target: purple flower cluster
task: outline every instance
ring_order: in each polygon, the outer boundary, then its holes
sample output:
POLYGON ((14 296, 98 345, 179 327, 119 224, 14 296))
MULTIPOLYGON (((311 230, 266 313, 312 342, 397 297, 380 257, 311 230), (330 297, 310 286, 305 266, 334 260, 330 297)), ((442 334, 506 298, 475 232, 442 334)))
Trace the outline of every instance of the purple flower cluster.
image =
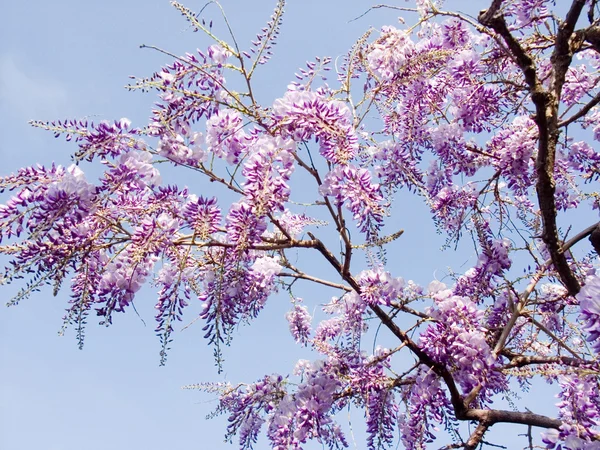
POLYGON ((156 312, 155 319, 157 323, 155 331, 160 337, 162 346, 161 353, 161 365, 165 363, 168 346, 172 340, 170 336, 174 329, 173 327, 174 321, 182 321, 183 310, 188 304, 192 297, 192 293, 190 283, 194 278, 193 268, 189 267, 182 268, 177 266, 172 263, 165 263, 159 272, 156 280, 156 284, 160 289, 157 302, 155 306, 156 312))
POLYGON ((491 394, 506 388, 506 381, 504 375, 498 370, 499 366, 486 340, 486 330, 481 324, 484 318, 484 311, 478 309, 476 304, 467 298, 453 295, 449 289, 435 293, 436 307, 430 309, 428 313, 435 322, 429 325, 420 337, 420 347, 435 361, 451 368, 455 379, 462 389, 463 393, 467 394, 477 387, 481 387, 480 399, 488 402, 491 394))
POLYGON ((476 266, 470 269, 463 275, 459 277, 453 291, 455 295, 470 297, 473 300, 480 302, 487 296, 491 295, 495 286, 493 281, 504 274, 511 266, 512 262, 508 254, 511 244, 508 239, 492 239, 487 235, 479 240, 482 247, 476 266))
POLYGON ((336 205, 341 205, 348 202, 347 208, 353 213, 353 218, 357 221, 357 225, 362 232, 371 232, 377 229, 383 221, 384 214, 383 197, 380 192, 379 185, 372 182, 371 174, 368 169, 358 168, 352 165, 345 166, 337 166, 327 174, 319 190, 321 195, 334 197, 336 205))
POLYGON ((217 199, 214 197, 209 199, 202 197, 198 197, 192 194, 189 197, 182 210, 183 222, 192 229, 196 236, 203 240, 207 240, 217 229, 221 222, 221 211, 217 204, 217 199))
POLYGON ((346 165, 354 158, 358 147, 358 139, 353 124, 352 113, 346 104, 340 101, 327 99, 315 92, 305 91, 287 91, 283 98, 278 99, 274 102, 272 110, 275 123, 284 130, 285 134, 296 141, 306 141, 314 136, 319 143, 321 154, 329 161, 335 164, 346 165))
POLYGON ((194 167, 205 160, 207 156, 206 152, 202 150, 201 145, 204 141, 201 133, 196 132, 191 134, 186 145, 184 135, 180 134, 167 134, 162 136, 158 145, 158 153, 176 163, 189 165, 194 167))
POLYGON ((136 228, 131 238, 131 243, 111 259, 107 257, 106 266, 99 284, 97 290, 100 299, 105 303, 105 307, 97 308, 98 315, 103 316, 106 323, 111 323, 111 316, 113 311, 122 312, 131 302, 136 294, 145 283, 159 257, 172 243, 180 227, 179 220, 169 216, 164 213, 157 217, 144 219, 140 225, 136 228))
POLYGON ((574 170, 580 173, 582 178, 587 182, 600 177, 597 170, 600 165, 600 153, 593 149, 590 145, 583 141, 582 141, 572 143, 569 147, 568 159, 570 167, 574 170))
POLYGON ((398 407, 395 394, 385 370, 391 367, 389 350, 378 347, 370 358, 362 354, 338 354, 341 358, 340 366, 348 366, 348 372, 346 376, 348 383, 347 389, 353 393, 353 398, 365 405, 367 432, 367 447, 371 450, 383 448, 392 444, 394 440, 398 421, 398 407))
POLYGON ((438 156, 440 162, 447 167, 460 167, 460 170, 467 175, 473 175, 481 164, 481 162, 476 153, 466 151, 466 144, 464 134, 463 126, 455 122, 448 124, 440 124, 439 126, 429 129, 430 138, 434 153, 438 156))
POLYGON ((537 150, 537 146, 538 132, 535 123, 531 118, 523 116, 514 117, 512 124, 497 132, 488 144, 486 150, 490 153, 497 156, 493 163, 496 167, 508 181, 508 187, 514 191, 516 195, 526 195, 532 184, 534 165, 533 157, 537 150))
POLYGON ((265 421, 264 415, 272 412, 286 395, 286 380, 282 377, 277 375, 266 376, 261 380, 245 387, 239 386, 235 388, 229 386, 221 387, 222 393, 217 411, 221 413, 229 413, 227 432, 226 438, 231 439, 235 434, 239 435, 240 449, 251 449, 258 440, 258 436, 265 421))
POLYGON ((287 231, 290 236, 295 237, 299 236, 302 232, 306 226, 315 225, 326 225, 327 223, 321 220, 310 217, 305 214, 292 214, 289 210, 285 210, 283 214, 277 218, 279 225, 283 227, 287 231))
MULTIPOLYGON (((311 317, 306 306, 295 303, 293 306, 292 310, 286 313, 286 318, 289 324, 290 332, 296 341, 306 346, 309 342, 311 330, 311 317)), ((296 302, 301 302, 303 299, 296 299, 296 302)))
POLYGON ((435 439, 432 428, 432 422, 443 423, 446 414, 450 409, 450 403, 443 390, 438 376, 430 369, 421 365, 412 385, 403 392, 408 403, 407 411, 401 415, 399 424, 402 442, 407 450, 419 450, 424 448, 424 444, 431 442, 435 439))
POLYGON ((587 335, 587 341, 591 343, 592 347, 597 354, 600 354, 600 277, 593 275, 587 278, 585 284, 577 296, 580 306, 580 319, 584 325, 583 330, 587 335))
POLYGON ((409 36, 405 31, 397 29, 391 26, 386 26, 381 29, 381 37, 371 45, 368 51, 367 61, 369 70, 374 73, 383 80, 390 81, 406 65, 408 64, 414 52, 414 44, 409 36))
POLYGON ((241 156, 248 150, 249 139, 243 128, 243 119, 239 112, 232 109, 220 109, 208 119, 206 123, 206 143, 208 151, 225 160, 230 164, 238 164, 241 156))
POLYGON ((257 441, 258 436, 263 425, 267 426, 267 436, 274 450, 301 450, 303 444, 312 439, 317 439, 331 449, 348 446, 339 426, 331 418, 337 393, 341 384, 332 371, 332 366, 325 363, 314 363, 306 366, 303 372, 303 380, 293 392, 288 389, 289 382, 280 376, 272 375, 247 386, 221 388, 222 394, 217 412, 229 414, 227 436, 239 435, 241 449, 251 449, 257 441))
POLYGON ((340 297, 334 297, 331 302, 323 307, 324 311, 330 314, 336 314, 333 318, 321 321, 316 329, 314 340, 317 346, 326 344, 329 340, 334 340, 345 334, 356 341, 366 329, 366 324, 363 318, 367 305, 358 293, 352 291, 340 297))
POLYGON ((506 13, 508 17, 514 18, 514 28, 523 28, 528 26, 532 26, 544 20, 550 13, 549 6, 554 3, 552 0, 515 0, 508 5, 506 13))
POLYGON ((147 152, 140 152, 132 151, 121 155, 117 164, 112 168, 106 172, 102 181, 105 189, 109 191, 116 188, 122 192, 137 192, 142 191, 146 188, 151 188, 160 185, 161 179, 159 171, 152 165, 153 156, 147 152))
MULTIPOLYGON (((285 1, 279 0, 272 15, 267 23, 256 36, 256 40, 252 42, 251 52, 256 55, 255 65, 258 64, 262 65, 267 63, 270 59, 272 55, 272 47, 276 44, 276 40, 279 34, 283 18, 284 8, 285 1)), ((250 53, 244 52, 243 53, 247 58, 251 57, 250 53)))
POLYGON ((415 190, 422 184, 423 175, 418 166, 418 161, 411 156, 410 148, 404 143, 389 140, 379 144, 372 150, 375 167, 375 172, 384 186, 388 186, 393 190, 406 186, 410 190, 415 190))
POLYGON ((141 80, 128 88, 145 90, 154 89, 159 90, 162 102, 158 104, 153 112, 150 127, 152 135, 162 137, 170 134, 186 123, 190 124, 198 121, 203 117, 209 117, 217 111, 219 100, 226 96, 224 89, 223 64, 228 53, 216 44, 208 48, 208 56, 198 49, 197 54, 188 53, 155 73, 150 78, 141 80))
POLYGON ((251 205, 242 202, 232 204, 229 212, 226 218, 227 241, 240 249, 244 249, 251 245, 259 242, 261 236, 266 229, 267 225, 263 217, 257 217, 251 205))
POLYGON ((203 329, 210 344, 216 345, 216 354, 220 359, 220 344, 229 342, 233 328, 244 322, 248 322, 257 316, 270 294, 276 290, 275 279, 281 270, 281 266, 276 258, 265 256, 258 257, 242 251, 238 248, 212 248, 208 253, 207 263, 202 274, 203 289, 199 296, 199 300, 203 303, 200 317, 204 319, 206 323, 203 329))
POLYGON ((400 278, 393 278, 390 273, 380 270, 367 270, 360 273, 358 277, 358 281, 361 289, 360 296, 364 302, 370 305, 383 305, 390 306, 391 302, 397 299, 401 292, 404 286, 404 280, 400 278))
POLYGON ((53 165, 49 168, 42 167, 21 169, 17 174, 9 176, 0 180, 0 186, 10 186, 14 189, 23 186, 5 205, 0 205, 0 242, 26 234, 29 238, 14 246, 8 247, 15 258, 11 261, 12 270, 7 268, 4 278, 4 282, 9 282, 15 277, 21 277, 21 272, 37 274, 34 280, 18 294, 15 300, 26 297, 42 285, 54 283, 57 290, 70 268, 69 260, 78 261, 89 238, 89 233, 95 231, 94 218, 98 189, 86 181, 84 173, 74 164, 68 168, 53 165))
POLYGON ((55 138, 65 134, 67 142, 73 139, 79 145, 79 149, 74 155, 75 160, 82 160, 91 161, 98 157, 102 159, 115 158, 131 149, 140 150, 145 150, 146 146, 139 136, 142 130, 131 127, 131 123, 126 117, 112 123, 105 121, 95 124, 86 120, 72 120, 45 122, 32 121, 31 125, 54 132, 55 138))
POLYGON ((431 210, 436 223, 450 234, 458 232, 463 226, 468 219, 469 213, 477 202, 478 195, 476 184, 470 183, 462 187, 453 185, 442 188, 431 200, 431 210))
POLYGON ((245 198, 258 216, 284 209, 284 205, 289 198, 290 190, 287 183, 294 169, 294 162, 293 153, 295 146, 294 141, 266 136, 260 136, 252 145, 242 173, 246 178, 244 189, 245 198))
POLYGON ((559 377, 559 383, 562 391, 557 395, 560 401, 557 405, 559 409, 559 418, 564 422, 559 430, 549 430, 542 434, 543 440, 549 449, 554 449, 559 441, 564 441, 563 445, 557 446, 566 450, 595 450, 600 448, 598 440, 599 434, 596 428, 600 420, 600 395, 598 378, 593 375, 568 374, 559 377))

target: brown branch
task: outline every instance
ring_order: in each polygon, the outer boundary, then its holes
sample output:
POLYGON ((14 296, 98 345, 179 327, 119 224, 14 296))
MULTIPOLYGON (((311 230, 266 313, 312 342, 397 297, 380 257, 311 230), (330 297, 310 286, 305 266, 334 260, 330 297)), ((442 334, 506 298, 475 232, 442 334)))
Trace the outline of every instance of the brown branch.
POLYGON ((572 59, 572 52, 570 41, 575 25, 586 0, 574 0, 565 20, 560 26, 556 38, 554 51, 551 58, 554 75, 553 85, 550 91, 544 89, 538 77, 534 61, 511 33, 503 16, 499 13, 500 1, 494 1, 489 9, 479 14, 479 22, 493 29, 504 41, 512 57, 520 68, 529 87, 532 101, 536 107, 535 121, 538 128, 538 151, 535 168, 537 177, 536 190, 543 226, 542 238, 546 246, 558 275, 570 294, 575 295, 580 291, 580 285, 560 248, 556 217, 554 168, 557 142, 559 137, 558 118, 558 107, 565 76, 572 59))
POLYGON ((485 421, 481 421, 473 432, 464 446, 464 450, 475 450, 482 440, 484 435, 491 425, 485 421))
MULTIPOLYGON (((467 409, 464 403, 457 386, 451 374, 445 366, 436 362, 423 350, 402 330, 398 326, 388 314, 378 305, 369 305, 369 307, 386 327, 405 345, 406 345, 421 362, 432 369, 447 385, 455 411, 463 412, 467 409)), ((314 247, 321 253, 340 275, 357 293, 361 292, 360 287, 355 279, 348 273, 344 273, 342 264, 338 260, 327 248, 324 244, 311 233, 308 233, 309 237, 316 242, 314 247)))
POLYGON ((506 350, 501 354, 510 359, 509 363, 503 366, 503 369, 519 368, 530 365, 543 364, 561 364, 576 368, 579 368, 593 364, 588 361, 576 358, 564 356, 545 357, 518 355, 506 350))
POLYGON ((582 359, 578 354, 562 341, 562 340, 546 327, 538 321, 531 315, 527 312, 522 314, 535 326, 546 334, 556 342, 558 346, 564 349, 571 354, 576 358, 582 359))
POLYGON ((332 282, 315 277, 301 272, 295 273, 289 273, 283 272, 276 275, 279 277, 287 277, 291 278, 302 279, 310 281, 330 287, 346 291, 347 292, 353 290, 348 287, 342 284, 332 282))
MULTIPOLYGON (((449 392, 455 415, 458 420, 473 420, 484 424, 488 427, 496 423, 502 422, 524 424, 538 427, 558 429, 563 423, 559 420, 536 414, 501 410, 489 410, 469 408, 459 391, 451 373, 445 365, 436 362, 407 335, 379 305, 370 305, 369 307, 386 327, 399 339, 401 343, 408 347, 421 363, 427 366, 444 381, 449 392)), ((342 264, 327 248, 323 243, 312 234, 308 233, 316 249, 322 254, 338 273, 358 294, 361 290, 357 282, 350 274, 344 274, 342 264)))
POLYGON ((585 116, 592 108, 600 103, 600 91, 584 106, 576 113, 572 116, 558 123, 557 127, 565 127, 579 119, 585 116))
POLYGON ((509 423, 529 425, 544 428, 549 428, 558 429, 563 424, 560 420, 529 412, 525 413, 513 411, 499 410, 468 409, 460 417, 457 413, 457 419, 462 420, 475 420, 479 422, 485 422, 490 426, 496 423, 509 423))

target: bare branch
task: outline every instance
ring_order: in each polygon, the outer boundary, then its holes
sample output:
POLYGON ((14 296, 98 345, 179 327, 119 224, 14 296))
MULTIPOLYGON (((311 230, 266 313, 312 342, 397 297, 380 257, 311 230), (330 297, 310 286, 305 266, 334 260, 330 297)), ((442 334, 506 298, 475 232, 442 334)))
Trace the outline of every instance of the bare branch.
POLYGON ((482 441, 484 435, 489 428, 490 424, 482 420, 478 425, 465 444, 464 447, 465 450, 475 450, 482 441))

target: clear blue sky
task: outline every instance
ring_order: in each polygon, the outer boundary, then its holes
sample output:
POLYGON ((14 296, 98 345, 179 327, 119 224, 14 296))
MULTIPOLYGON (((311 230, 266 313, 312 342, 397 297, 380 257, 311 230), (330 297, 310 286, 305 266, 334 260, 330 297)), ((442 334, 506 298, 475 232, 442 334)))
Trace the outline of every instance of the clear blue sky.
MULTIPOLYGON (((182 385, 225 378, 215 372, 211 349, 204 343, 200 325, 177 334, 166 367, 158 367, 159 343, 153 332, 154 293, 147 291, 135 303, 147 326, 133 313, 117 316, 112 328, 97 327, 91 317, 84 351, 78 351, 72 331, 62 338, 57 336, 67 298, 66 292, 55 298, 46 290, 12 309, 0 309, 0 450, 43 450, 220 449, 233 448, 223 443, 225 420, 204 421, 204 417, 215 405, 208 396, 180 389, 182 385)), ((151 94, 129 93, 124 88, 130 75, 147 76, 169 60, 155 51, 138 49, 140 44, 156 45, 177 54, 206 47, 210 42, 199 33, 192 33, 185 21, 166 0, 106 0, 99 2, 30 0, 1 2, 0 55, 0 175, 5 175, 22 166, 55 161, 67 165, 75 147, 27 125, 29 119, 45 120, 89 117, 95 120, 127 117, 139 126, 145 124, 155 97, 151 94)), ((347 23, 370 7, 371 1, 317 0, 289 0, 282 33, 273 60, 258 77, 257 92, 266 105, 283 94, 295 71, 317 55, 338 57, 370 26, 397 24, 397 13, 380 9, 355 22, 347 23)), ((290 306, 284 295, 273 299, 254 327, 241 329, 226 355, 225 377, 234 381, 253 381, 265 373, 289 373, 298 357, 311 357, 300 352, 289 335, 283 316, 290 306)), ((401 210, 412 219, 397 222, 409 238, 402 250, 405 259, 395 258, 394 274, 427 282, 440 274, 432 272, 436 265, 443 272, 448 264, 466 261, 472 254, 457 259, 448 254, 441 259, 438 250, 442 241, 436 236, 430 223, 412 220, 424 208, 412 202, 401 210), (415 239, 428 226, 431 243, 422 245, 415 239)), ((241 45, 245 48, 271 14, 275 1, 222 0, 241 45)), ((311 307, 328 301, 332 293, 306 290, 311 307)), ((11 286, 1 287, 3 304, 16 290, 11 286)), ((215 20, 215 31, 226 36, 221 21, 215 20)), ((215 6, 209 7, 207 16, 218 17, 215 6)), ((198 10, 203 2, 189 2, 187 6, 198 10)), ((359 434, 356 448, 364 448, 364 440, 359 434)), ((193 190, 194 178, 183 179, 193 190)))

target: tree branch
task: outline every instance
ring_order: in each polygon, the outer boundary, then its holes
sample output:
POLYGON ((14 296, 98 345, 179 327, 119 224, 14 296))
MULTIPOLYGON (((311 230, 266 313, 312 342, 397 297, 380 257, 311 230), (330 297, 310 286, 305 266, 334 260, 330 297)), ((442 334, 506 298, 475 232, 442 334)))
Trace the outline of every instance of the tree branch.
POLYGON ((473 432, 464 446, 464 450, 475 450, 482 440, 485 433, 489 428, 490 424, 485 421, 481 421, 473 432))
POLYGON ((590 365, 593 363, 578 358, 563 356, 546 357, 518 355, 507 350, 503 350, 502 355, 510 359, 509 363, 502 367, 506 369, 523 367, 528 365, 541 364, 561 364, 576 368, 579 368, 590 365))
POLYGON ((503 16, 499 13, 500 1, 494 1, 489 9, 479 14, 479 22, 491 28, 502 37, 515 61, 523 73, 536 109, 535 119, 538 129, 538 153, 535 166, 537 178, 536 189, 543 226, 542 238, 547 248, 559 277, 571 295, 578 294, 580 285, 569 265, 564 254, 560 249, 556 217, 554 169, 556 149, 559 134, 558 123, 558 106, 566 74, 572 58, 570 39, 576 23, 586 0, 574 0, 565 20, 560 26, 557 34, 554 52, 551 58, 554 78, 550 92, 544 89, 538 77, 534 61, 511 33, 503 16))
POLYGON ((525 413, 513 411, 499 410, 467 409, 463 415, 456 417, 460 420, 475 420, 479 422, 487 423, 488 427, 496 423, 509 423, 529 425, 538 427, 559 429, 562 424, 560 420, 529 412, 525 413))
POLYGON ((558 123, 558 127, 565 127, 579 119, 585 116, 592 108, 600 103, 600 92, 598 92, 593 98, 576 113, 572 116, 558 123))

